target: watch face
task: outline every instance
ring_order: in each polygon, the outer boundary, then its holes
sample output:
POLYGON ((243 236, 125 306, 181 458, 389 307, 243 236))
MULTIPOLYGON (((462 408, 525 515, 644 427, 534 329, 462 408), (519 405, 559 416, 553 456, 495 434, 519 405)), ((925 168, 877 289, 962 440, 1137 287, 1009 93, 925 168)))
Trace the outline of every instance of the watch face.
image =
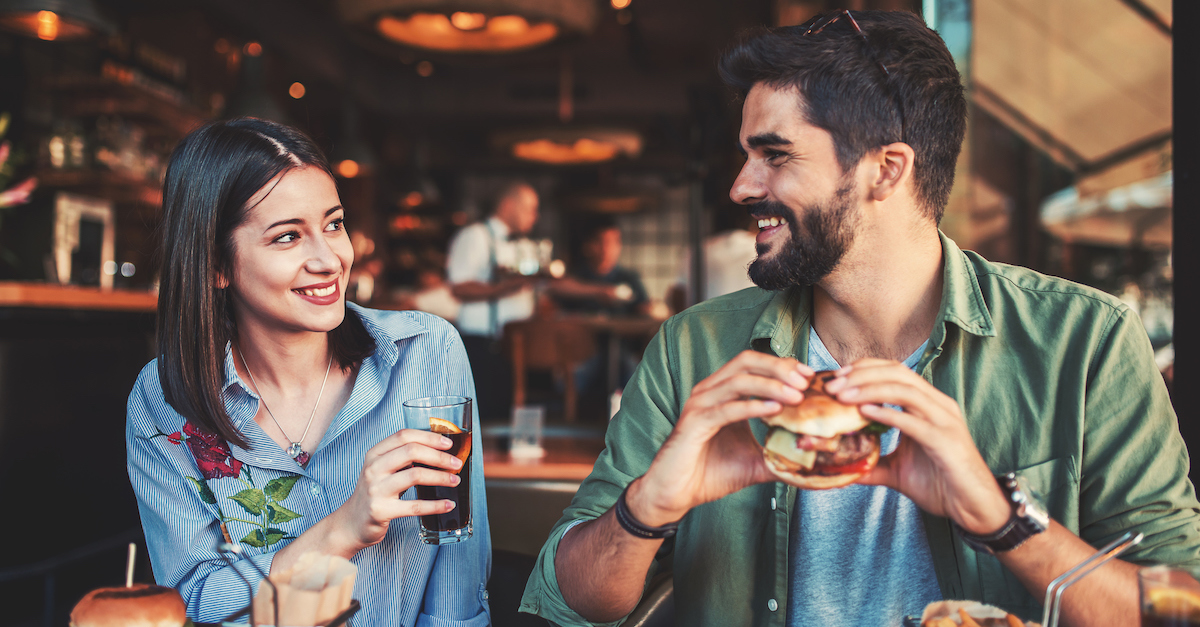
POLYGON ((1016 489, 1024 495, 1023 503, 1019 506, 1017 511, 1018 515, 1029 518, 1044 530, 1049 525, 1049 517, 1041 495, 1035 490, 1023 476, 1017 474, 1016 481, 1016 489))

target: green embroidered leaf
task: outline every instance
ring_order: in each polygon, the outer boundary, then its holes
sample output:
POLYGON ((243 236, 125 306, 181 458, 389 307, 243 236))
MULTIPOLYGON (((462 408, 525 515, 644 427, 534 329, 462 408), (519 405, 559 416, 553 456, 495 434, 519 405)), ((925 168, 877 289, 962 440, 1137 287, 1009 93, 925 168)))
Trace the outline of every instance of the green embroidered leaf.
POLYGON ((235 495, 228 497, 241 505, 244 510, 253 515, 261 515, 266 504, 266 498, 262 490, 256 489, 246 489, 235 495))
POLYGON ((284 477, 276 478, 267 483, 264 490, 267 496, 276 501, 281 501, 287 498, 293 488, 299 479, 299 475, 291 475, 284 477))
POLYGON ((286 508, 276 503, 268 503, 266 506, 268 512, 267 517, 268 523, 284 523, 303 516, 286 508))
POLYGON ((274 528, 268 528, 266 535, 266 546, 271 546, 283 540, 288 535, 284 531, 274 528))
POLYGON ((263 531, 259 529, 255 529, 240 540, 240 542, 256 548, 261 548, 267 545, 264 539, 263 531))
POLYGON ((206 503, 212 505, 216 505, 217 501, 215 496, 205 482, 193 477, 187 476, 186 478, 191 482, 198 492, 201 499, 206 503))

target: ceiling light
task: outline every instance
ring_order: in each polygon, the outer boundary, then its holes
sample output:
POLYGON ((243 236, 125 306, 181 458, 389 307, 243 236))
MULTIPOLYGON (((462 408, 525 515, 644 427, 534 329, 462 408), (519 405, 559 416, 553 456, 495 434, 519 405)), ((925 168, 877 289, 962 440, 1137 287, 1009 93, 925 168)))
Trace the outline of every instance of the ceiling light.
POLYGON ((80 39, 98 33, 110 33, 115 31, 114 26, 100 14, 92 0, 0 0, 0 28, 29 37, 48 41, 80 39))
POLYGON ((373 31, 390 41, 412 47, 443 52, 480 53, 517 51, 542 45, 569 33, 589 32, 595 24, 597 10, 593 0, 337 0, 337 7, 344 21, 373 31))
POLYGON ((628 129, 580 128, 549 128, 540 130, 520 131, 497 134, 492 142, 500 149, 506 150, 518 159, 558 165, 600 163, 622 156, 633 158, 640 155, 642 148, 642 137, 636 132, 628 129))

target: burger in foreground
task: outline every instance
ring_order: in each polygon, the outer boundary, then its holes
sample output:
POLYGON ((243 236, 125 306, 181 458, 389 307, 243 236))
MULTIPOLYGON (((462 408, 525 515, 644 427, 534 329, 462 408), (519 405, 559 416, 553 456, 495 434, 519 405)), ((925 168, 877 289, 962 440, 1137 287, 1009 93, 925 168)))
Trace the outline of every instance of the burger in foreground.
POLYGON ((880 457, 880 435, 888 428, 864 418, 856 405, 845 405, 824 391, 826 383, 835 378, 833 371, 822 371, 815 374, 802 402, 797 406, 785 406, 780 413, 763 419, 770 427, 763 449, 763 455, 773 473, 782 481, 803 489, 831 489, 851 484, 874 468, 880 457))
POLYGON ((185 604, 175 589, 155 585, 136 584, 131 587, 99 588, 85 595, 74 608, 71 614, 70 627, 185 627, 192 624, 187 617, 185 604))

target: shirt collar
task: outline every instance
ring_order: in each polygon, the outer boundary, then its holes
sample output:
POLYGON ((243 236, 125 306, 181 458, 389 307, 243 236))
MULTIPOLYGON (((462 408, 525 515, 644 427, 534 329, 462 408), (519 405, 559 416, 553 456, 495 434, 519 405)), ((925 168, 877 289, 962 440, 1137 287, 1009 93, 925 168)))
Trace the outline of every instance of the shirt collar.
POLYGON ((497 240, 504 241, 508 239, 511 230, 506 223, 505 223, 496 216, 492 216, 487 220, 487 224, 497 240))
MULTIPOLYGON (((375 353, 366 359, 379 361, 380 371, 388 371, 396 362, 400 354, 396 342, 428 332, 428 328, 412 316, 403 315, 390 317, 387 325, 379 318, 386 313, 364 308, 352 302, 347 301, 347 315, 357 315, 367 331, 374 338, 376 345, 375 353)), ((227 391, 233 384, 239 384, 249 395, 258 398, 240 377, 236 369, 234 354, 231 343, 227 343, 225 350, 224 373, 224 385, 222 389, 227 391)))
MULTIPOLYGON (((944 323, 950 323, 973 335, 991 337, 995 335, 995 328, 981 291, 975 271, 968 259, 955 242, 939 230, 943 256, 943 290, 938 319, 944 323)), ((789 288, 775 293, 757 321, 752 332, 752 347, 758 350, 769 348, 778 356, 794 357, 806 362, 808 349, 808 331, 811 324, 812 287, 807 286, 789 288)), ((940 348, 946 333, 944 324, 935 326, 929 344, 940 348)))

